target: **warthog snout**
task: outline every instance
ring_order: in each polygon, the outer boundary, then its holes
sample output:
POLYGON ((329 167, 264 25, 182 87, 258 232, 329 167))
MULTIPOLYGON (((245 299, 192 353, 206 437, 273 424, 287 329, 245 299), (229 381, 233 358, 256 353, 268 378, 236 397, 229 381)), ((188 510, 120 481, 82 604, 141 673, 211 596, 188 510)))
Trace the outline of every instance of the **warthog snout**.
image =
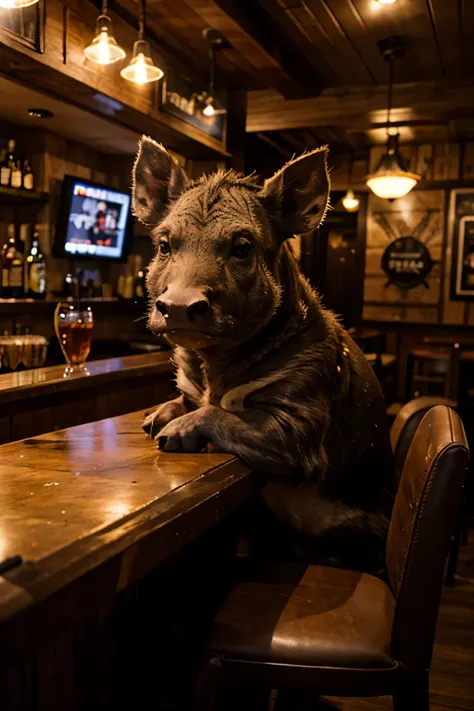
POLYGON ((209 301, 200 289, 189 288, 185 290, 169 288, 157 299, 155 306, 158 312, 163 316, 166 321, 167 330, 200 328, 201 324, 208 320, 210 308, 209 301))

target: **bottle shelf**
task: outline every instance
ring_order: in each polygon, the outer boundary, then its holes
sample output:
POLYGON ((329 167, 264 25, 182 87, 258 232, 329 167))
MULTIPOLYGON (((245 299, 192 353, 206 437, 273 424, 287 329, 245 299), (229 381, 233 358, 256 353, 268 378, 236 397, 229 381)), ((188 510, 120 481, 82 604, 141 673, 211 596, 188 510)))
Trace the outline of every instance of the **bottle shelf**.
POLYGON ((22 188, 9 188, 0 186, 0 203, 5 204, 9 203, 14 205, 23 204, 31 204, 36 203, 38 204, 47 202, 48 198, 48 193, 35 191, 26 190, 22 188))

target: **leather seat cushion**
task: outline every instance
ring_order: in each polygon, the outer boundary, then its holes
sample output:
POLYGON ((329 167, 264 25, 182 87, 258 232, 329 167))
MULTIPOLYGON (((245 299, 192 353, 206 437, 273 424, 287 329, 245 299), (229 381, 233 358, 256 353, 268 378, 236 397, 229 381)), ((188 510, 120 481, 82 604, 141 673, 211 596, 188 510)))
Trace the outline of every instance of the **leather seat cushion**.
POLYGON ((298 572, 298 579, 267 582, 241 582, 235 586, 219 611, 213 623, 208 651, 234 659, 300 665, 358 668, 390 668, 395 664, 390 655, 390 642, 395 602, 389 587, 379 579, 359 572, 319 566, 311 566, 298 572))

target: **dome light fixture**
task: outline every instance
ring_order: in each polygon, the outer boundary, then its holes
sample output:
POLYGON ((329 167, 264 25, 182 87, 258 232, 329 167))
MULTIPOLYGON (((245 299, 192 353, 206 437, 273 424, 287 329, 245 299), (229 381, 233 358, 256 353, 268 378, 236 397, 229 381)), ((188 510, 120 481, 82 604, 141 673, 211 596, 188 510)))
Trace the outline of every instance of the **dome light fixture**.
POLYGON ((346 211, 350 212, 354 212, 358 211, 360 205, 360 201, 354 194, 353 190, 349 189, 346 193, 342 199, 342 204, 346 211))
POLYGON ((39 2, 39 0, 0 0, 0 8, 9 9, 19 9, 28 7, 33 5, 39 2))
POLYGON ((135 84, 142 85, 160 80, 164 75, 162 69, 156 66, 152 60, 149 42, 144 39, 145 34, 146 12, 146 4, 145 0, 141 0, 139 26, 139 35, 138 40, 134 43, 133 54, 129 64, 121 72, 121 76, 125 79, 135 84))
POLYGON ((404 196, 410 192, 422 177, 407 170, 404 159, 399 150, 399 136, 398 131, 394 136, 390 119, 393 91, 394 65, 396 59, 404 56, 403 40, 399 37, 391 37, 378 43, 382 54, 389 64, 388 105, 386 122, 388 138, 386 152, 382 157, 376 171, 366 178, 366 183, 371 191, 379 197, 389 200, 394 200, 404 196))
POLYGON ((124 59, 126 54, 122 47, 119 46, 113 35, 113 28, 111 19, 107 14, 107 0, 103 0, 102 5, 102 11, 96 22, 96 31, 95 36, 90 45, 84 49, 84 53, 87 59, 101 65, 108 65, 124 59))

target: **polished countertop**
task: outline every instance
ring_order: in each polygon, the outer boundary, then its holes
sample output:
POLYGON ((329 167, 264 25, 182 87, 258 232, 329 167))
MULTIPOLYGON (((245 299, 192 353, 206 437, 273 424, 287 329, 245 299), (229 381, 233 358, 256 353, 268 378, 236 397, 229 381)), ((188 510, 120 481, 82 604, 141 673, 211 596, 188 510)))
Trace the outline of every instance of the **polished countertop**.
POLYGON ((173 370, 170 358, 171 351, 165 351, 86 362, 87 372, 78 371, 65 378, 65 365, 60 365, 13 372, 0 375, 0 405, 32 396, 47 395, 53 392, 62 392, 84 388, 90 388, 110 381, 147 374, 151 375, 169 372, 173 370))
POLYGON ((212 453, 192 454, 167 454, 158 452, 154 442, 146 438, 141 429, 144 412, 140 411, 0 446, 0 566, 3 560, 4 570, 0 574, 0 623, 49 596, 62 587, 114 557, 122 557, 114 584, 120 589, 126 586, 144 565, 150 567, 161 562, 216 523, 220 517, 248 499, 250 470, 232 455, 212 453))

